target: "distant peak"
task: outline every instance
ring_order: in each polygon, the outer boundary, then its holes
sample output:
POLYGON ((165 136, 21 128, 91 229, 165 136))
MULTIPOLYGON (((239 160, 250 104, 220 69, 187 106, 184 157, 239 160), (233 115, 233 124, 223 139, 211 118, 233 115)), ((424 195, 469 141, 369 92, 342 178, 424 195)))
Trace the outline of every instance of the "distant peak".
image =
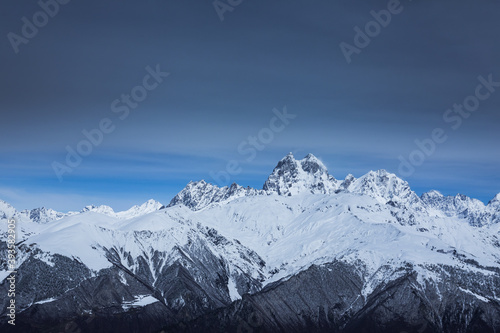
POLYGON ((193 210, 199 210, 211 204, 231 200, 239 197, 246 196, 255 195, 259 193, 259 191, 249 187, 245 188, 233 182, 230 186, 219 187, 210 183, 206 183, 204 180, 197 182, 191 182, 174 197, 166 207, 170 207, 181 204, 193 210))
POLYGON ((289 153, 285 156, 278 162, 277 167, 278 167, 282 165, 289 164, 294 164, 296 161, 293 154, 291 153, 289 153))
POLYGON ((92 205, 85 206, 81 211, 81 213, 91 211, 108 215, 109 214, 114 214, 114 211, 110 206, 104 205, 97 206, 92 204, 92 205))
POLYGON ((408 183, 395 175, 383 169, 375 171, 370 171, 364 175, 357 179, 344 181, 347 185, 343 185, 347 190, 354 193, 365 194, 373 197, 382 202, 392 201, 397 202, 405 202, 409 201, 414 202, 420 201, 418 197, 410 188, 408 183))
POLYGON ((153 199, 149 199, 149 200, 140 205, 135 205, 128 209, 129 210, 121 211, 116 213, 112 212, 100 212, 107 215, 123 219, 131 218, 143 215, 145 215, 158 210, 163 206, 161 203, 153 199))
POLYGON ((82 210, 82 212, 87 211, 89 211, 96 208, 96 206, 92 204, 90 205, 85 206, 82 210))
POLYGON ((298 163, 299 164, 303 166, 317 165, 321 170, 326 171, 326 166, 314 155, 310 153, 305 156, 302 160, 297 160, 295 159, 293 154, 290 152, 280 160, 275 168, 279 168, 285 165, 288 166, 299 167, 298 163))
POLYGON ((459 193, 455 196, 456 199, 464 201, 468 200, 472 199, 470 198, 466 195, 459 193))
POLYGON ((436 190, 431 190, 422 194, 422 197, 433 198, 443 198, 444 196, 443 194, 436 190))
POLYGON ((318 163, 322 165, 323 165, 319 158, 318 158, 314 155, 310 153, 306 155, 301 161, 313 162, 318 163))
POLYGON ((349 188, 349 187, 356 179, 352 174, 348 174, 345 178, 343 182, 340 184, 340 188, 345 189, 349 188))
POLYGON ((161 205, 161 203, 153 199, 150 199, 148 200, 141 205, 142 206, 154 206, 161 205))
POLYGON ((493 204, 500 204, 500 193, 496 194, 494 198, 489 201, 488 205, 493 204))
POLYGON ((7 202, 1 199, 0 200, 0 204, 5 205, 7 207, 12 207, 13 209, 13 206, 7 202))
POLYGON ((332 193, 337 187, 336 179, 329 175, 325 165, 316 157, 312 154, 308 154, 301 160, 296 161, 291 152, 278 162, 278 163, 264 184, 263 189, 269 193, 276 193, 280 195, 292 195, 301 192, 324 193, 332 193))
POLYGON ((441 202, 446 199, 445 198, 444 195, 440 193, 441 192, 435 190, 431 190, 422 194, 420 197, 422 201, 426 203, 431 205, 435 205, 440 202, 441 202))
POLYGON ((187 185, 187 186, 191 186, 206 185, 207 184, 204 179, 197 181, 190 181, 187 185))
POLYGON ((443 197, 443 194, 440 192, 436 190, 432 190, 428 192, 427 193, 427 194, 435 196, 438 196, 443 197))
POLYGON ((375 171, 371 170, 364 176, 375 177, 383 177, 392 176, 396 176, 395 174, 391 173, 384 169, 380 169, 375 171))
POLYGON ((306 160, 312 159, 317 160, 316 156, 312 155, 314 154, 308 153, 305 157, 304 159, 308 159, 306 160))

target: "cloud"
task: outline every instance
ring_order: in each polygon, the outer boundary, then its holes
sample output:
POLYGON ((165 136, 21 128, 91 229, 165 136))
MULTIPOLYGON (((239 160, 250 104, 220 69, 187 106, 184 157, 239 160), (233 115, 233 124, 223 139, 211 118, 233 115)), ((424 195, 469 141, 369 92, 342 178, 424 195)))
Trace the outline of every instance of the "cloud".
MULTIPOLYGON (((242 161, 244 172, 233 179, 245 185, 260 186, 279 159, 289 151, 300 150, 323 156, 337 179, 350 172, 359 175, 371 169, 397 170, 398 156, 408 154, 415 149, 414 140, 428 137, 434 128, 444 126, 442 118, 444 111, 474 91, 477 76, 491 73, 500 78, 500 45, 497 41, 499 2, 483 2, 479 6, 468 1, 406 2, 405 9, 348 65, 338 47, 341 41, 352 41, 355 26, 361 26, 372 19, 370 11, 385 8, 387 1, 325 2, 305 7, 302 1, 249 2, 236 10, 221 24, 210 2, 130 2, 116 7, 96 0, 70 4, 16 55, 7 43, 0 44, 0 60, 6 65, 0 81, 3 97, 0 103, 2 129, 0 133, 0 184, 9 189, 24 189, 30 200, 15 199, 21 204, 36 206, 36 194, 53 193, 52 202, 39 198, 45 204, 63 208, 63 202, 73 207, 117 197, 117 206, 149 198, 147 192, 164 200, 184 186, 185 182, 209 177, 209 172, 223 169, 228 161, 245 159, 237 151, 238 144, 268 125, 273 109, 285 106, 298 117, 251 162, 242 161), (112 119, 117 128, 59 185, 50 162, 65 160, 66 146, 74 147, 83 137, 82 130, 95 128, 104 116, 112 119), (172 74, 122 121, 111 110, 111 102, 142 82, 146 67, 158 64, 172 74), (74 202, 64 199, 65 194, 76 195, 74 202)), ((500 158, 496 143, 500 140, 498 107, 500 96, 495 94, 436 150, 411 181, 414 187, 426 187, 445 172, 447 162, 461 164, 483 184, 499 187, 500 182, 478 165, 498 166, 500 158)), ((29 15, 38 5, 22 2, 1 2, 0 9, 11 14, 3 20, 0 29, 5 34, 20 28, 21 17, 29 15)), ((471 194, 483 195, 479 187, 470 185, 471 194)), ((459 177, 463 174, 455 169, 452 176, 459 177)))

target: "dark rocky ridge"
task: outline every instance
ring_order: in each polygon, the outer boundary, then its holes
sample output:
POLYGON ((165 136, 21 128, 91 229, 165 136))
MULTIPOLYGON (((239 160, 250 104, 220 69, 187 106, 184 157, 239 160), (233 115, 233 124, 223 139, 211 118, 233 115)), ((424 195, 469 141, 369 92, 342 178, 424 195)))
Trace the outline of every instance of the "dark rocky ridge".
MULTIPOLYGON (((473 296, 456 287, 457 284, 481 292, 476 280, 477 276, 448 267, 435 268, 442 271, 443 276, 451 275, 436 286, 429 285, 420 286, 416 278, 416 273, 409 267, 404 268, 401 276, 378 286, 366 299, 360 296, 364 281, 359 276, 356 267, 336 262, 327 265, 313 266, 286 281, 276 283, 253 295, 248 295, 228 307, 205 315, 192 321, 182 322, 164 329, 168 332, 235 332, 239 331, 260 332, 338 332, 348 333, 379 332, 399 333, 404 332, 442 332, 451 333, 480 332, 497 332, 500 328, 500 302, 491 299, 489 303, 480 302, 473 296)), ((497 276, 490 280, 490 288, 500 288, 500 280, 497 276)))

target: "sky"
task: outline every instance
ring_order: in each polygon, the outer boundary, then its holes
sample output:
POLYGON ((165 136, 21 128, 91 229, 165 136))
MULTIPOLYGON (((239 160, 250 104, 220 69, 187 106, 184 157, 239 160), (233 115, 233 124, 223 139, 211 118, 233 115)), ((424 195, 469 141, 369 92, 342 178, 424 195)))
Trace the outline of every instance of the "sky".
POLYGON ((46 206, 60 211, 77 210, 88 204, 106 204, 118 211, 153 198, 165 204, 190 181, 203 180, 220 185, 237 184, 260 188, 279 160, 291 151, 297 159, 311 153, 321 159, 335 178, 342 179, 350 173, 358 177, 371 170, 385 169, 408 181, 418 195, 433 188, 448 196, 462 193, 487 203, 500 189, 500 130, 500 43, 499 2, 491 0, 398 1, 214 0, 147 0, 143 1, 61 0, 5 0, 0 3, 0 65, 0 197, 18 209, 46 206))

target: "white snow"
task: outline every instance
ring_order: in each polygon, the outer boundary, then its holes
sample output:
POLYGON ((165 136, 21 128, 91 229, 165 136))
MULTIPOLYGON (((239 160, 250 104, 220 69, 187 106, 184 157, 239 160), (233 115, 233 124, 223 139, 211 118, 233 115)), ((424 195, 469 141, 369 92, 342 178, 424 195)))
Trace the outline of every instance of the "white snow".
POLYGON ((35 304, 42 304, 52 302, 56 300, 56 298, 47 298, 49 299, 45 299, 34 303, 35 304))
POLYGON ((482 301, 487 303, 488 302, 490 301, 488 299, 473 292, 469 290, 459 287, 459 289, 466 293, 471 295, 482 301))
POLYGON ((128 285, 127 281, 125 277, 125 273, 122 271, 120 271, 119 274, 120 282, 123 284, 128 286, 128 285))
POLYGON ((158 302, 158 299, 150 295, 138 295, 140 296, 136 296, 134 301, 127 302, 123 302, 121 307, 125 310, 127 310, 134 307, 141 307, 158 302))
POLYGON ((140 205, 136 205, 125 211, 116 212, 110 207, 105 205, 95 206, 94 205, 86 206, 80 213, 93 212, 113 217, 120 219, 128 219, 145 215, 158 210, 163 206, 160 202, 151 199, 140 205))
POLYGON ((10 274, 10 271, 5 270, 1 270, 3 271, 0 271, 0 282, 3 282, 5 278, 6 279, 10 274))
POLYGON ((242 298, 238 291, 237 288, 235 281, 234 281, 233 277, 229 277, 228 281, 228 285, 229 295, 232 301, 234 301, 242 298))

